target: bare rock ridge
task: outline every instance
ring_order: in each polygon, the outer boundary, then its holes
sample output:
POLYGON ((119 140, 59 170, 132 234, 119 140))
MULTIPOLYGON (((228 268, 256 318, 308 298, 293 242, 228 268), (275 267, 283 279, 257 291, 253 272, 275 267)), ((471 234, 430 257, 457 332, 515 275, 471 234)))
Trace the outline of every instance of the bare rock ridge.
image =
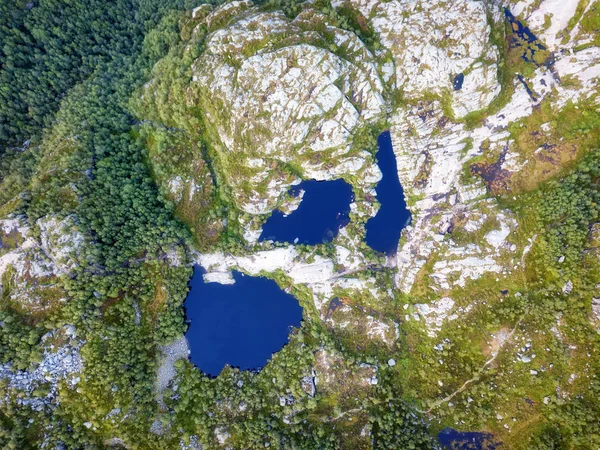
MULTIPOLYGON (((378 37, 378 49, 370 49, 354 34, 329 24, 326 15, 307 4, 293 20, 278 12, 265 12, 247 2, 232 2, 213 10, 206 6, 195 11, 196 31, 207 27, 206 48, 194 61, 186 103, 203 107, 219 148, 219 157, 239 208, 252 215, 264 215, 281 204, 289 185, 298 182, 297 173, 281 170, 281 164, 294 164, 304 178, 329 179, 349 177, 358 193, 352 217, 362 223, 376 211, 363 197, 370 194, 380 175, 371 154, 353 145, 357 132, 385 119, 389 123, 400 178, 414 220, 405 231, 394 261, 396 287, 409 294, 417 284, 435 293, 437 304, 412 307, 407 320, 423 319, 430 333, 440 328, 444 318, 461 311, 448 294, 489 273, 499 278, 521 270, 535 236, 522 236, 514 213, 501 207, 480 178, 465 175, 471 160, 491 154, 503 155, 497 169, 507 177, 526 169, 533 163, 511 136, 510 127, 531 115, 543 101, 557 111, 570 102, 596 95, 600 64, 600 50, 596 47, 573 50, 592 41, 577 25, 567 29, 577 2, 542 1, 538 8, 530 2, 437 1, 351 1, 334 1, 333 7, 350 6, 361 13, 378 37), (510 44, 512 37, 505 36, 506 8, 518 16, 527 17, 532 31, 549 49, 548 63, 536 63, 532 74, 507 86, 501 77, 507 49, 498 42, 498 32, 510 44), (577 79, 578 87, 562 82, 563 78, 577 79), (392 92, 401 93, 402 102, 394 102, 392 92), (474 127, 466 119, 481 116, 474 127), (439 319, 430 319, 439 308, 439 319), (541 24, 539 17, 552 17, 541 24)), ((342 292, 364 293, 376 300, 391 295, 384 289, 377 289, 375 279, 353 278, 353 274, 371 264, 354 230, 343 230, 337 239, 334 259, 301 256, 291 247, 236 258, 220 254, 198 255, 197 261, 208 269, 207 280, 229 283, 234 267, 257 275, 283 270, 294 282, 309 285, 322 318, 332 297, 342 292), (346 275, 339 277, 333 267, 340 267, 346 275)), ((255 222, 241 219, 250 245, 256 242, 255 222)), ((541 131, 552 133, 549 125, 541 131)))
MULTIPOLYGON (((193 81, 189 91, 197 93, 198 98, 190 97, 188 102, 200 102, 206 109, 207 120, 213 125, 223 146, 224 165, 236 165, 235 171, 244 173, 243 177, 229 176, 227 180, 241 209, 252 214, 262 214, 272 211, 276 201, 290 186, 294 179, 292 175, 284 176, 271 169, 273 162, 298 165, 306 178, 327 179, 361 170, 377 172, 369 155, 352 147, 351 138, 359 129, 373 122, 384 113, 383 82, 379 74, 376 58, 354 34, 327 24, 327 17, 312 9, 307 9, 291 21, 282 12, 261 12, 244 2, 234 2, 236 14, 228 25, 209 34, 206 39, 206 50, 192 65, 193 81), (256 188, 256 192, 246 195, 249 186, 256 188)), ((230 7, 226 11, 218 10, 209 14, 199 26, 212 23, 224 14, 230 14, 230 7)))

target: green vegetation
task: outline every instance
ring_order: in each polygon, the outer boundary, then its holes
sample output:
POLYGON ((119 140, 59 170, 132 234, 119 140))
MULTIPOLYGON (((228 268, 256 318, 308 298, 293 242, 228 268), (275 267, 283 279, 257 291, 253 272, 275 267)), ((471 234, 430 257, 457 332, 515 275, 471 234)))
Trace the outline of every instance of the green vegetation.
MULTIPOLYGON (((52 291, 32 279, 17 279, 13 270, 5 272, 0 307, 0 363, 11 362, 13 370, 34 369, 43 357, 42 335, 68 324, 75 325, 84 369, 75 388, 61 382, 56 394, 61 401, 39 413, 13 399, 13 389, 3 384, 10 398, 0 414, 0 443, 3 448, 29 448, 41 445, 94 448, 121 444, 131 448, 172 448, 179 443, 182 428, 185 442, 195 435, 204 443, 215 443, 215 431, 225 426, 234 447, 256 448, 268 442, 279 443, 285 448, 340 448, 341 441, 355 449, 366 444, 361 432, 371 419, 380 431, 388 408, 368 399, 369 390, 354 389, 361 401, 345 405, 336 387, 312 398, 297 382, 308 373, 319 346, 339 353, 328 329, 308 323, 260 374, 230 370, 212 381, 188 363, 178 365, 182 381, 177 391, 166 391, 164 407, 154 400, 154 380, 159 346, 179 336, 185 329, 182 307, 190 274, 187 252, 188 243, 198 248, 233 247, 238 239, 234 227, 222 228, 223 219, 233 218, 230 193, 222 178, 223 165, 212 144, 215 137, 205 130, 201 111, 183 113, 168 109, 176 104, 169 94, 184 96, 182 84, 169 86, 155 108, 145 108, 142 122, 131 113, 141 111, 136 93, 150 76, 154 63, 167 55, 154 70, 169 65, 186 81, 180 57, 179 31, 191 27, 180 2, 157 5, 120 2, 111 10, 99 4, 86 8, 79 3, 43 2, 28 14, 25 4, 4 15, 4 32, 15 27, 3 50, 14 58, 27 53, 10 47, 12 41, 35 48, 43 57, 32 55, 34 62, 0 72, 15 83, 2 79, 5 118, 2 139, 6 147, 30 139, 23 150, 5 148, 1 166, 1 205, 4 215, 19 213, 30 226, 45 216, 72 217, 89 241, 79 249, 75 268, 67 275, 51 279, 63 301, 52 309, 34 314, 13 297, 15 283, 26 283, 46 294, 52 291), (227 405, 229 398, 245 405, 245 412, 233 420, 227 405), (343 418, 347 408, 360 410, 360 427, 343 418), (181 177, 181 194, 166 188, 176 175, 181 177), (294 395, 294 406, 280 407, 280 395, 294 395), (41 89, 47 77, 62 81, 48 89, 41 89), (74 45, 62 52, 57 41, 72 40, 74 45), (162 434, 148 432, 158 418, 162 434), (45 45, 23 44, 27 36, 45 45), (61 17, 62 29, 52 25, 61 17), (10 99, 21 94, 21 104, 10 99), (175 259, 186 265, 173 265, 175 259)), ((42 384, 28 395, 41 401, 52 393, 42 384)), ((357 138, 357 145, 373 146, 371 133, 357 138)), ((343 357, 339 360, 356 377, 359 362, 347 363, 343 357)), ((3 235, 3 242, 12 249, 15 237, 3 235)), ((347 10, 342 19, 354 24, 347 10)))
MULTIPOLYGON (((2 110, 2 117, 11 117, 2 140, 7 143, 31 137, 27 148, 18 152, 8 149, 2 163, 2 202, 4 211, 21 213, 31 225, 39 218, 51 214, 75 216, 79 227, 91 238, 91 245, 83 247, 72 275, 57 280, 67 298, 64 306, 42 315, 24 311, 11 299, 12 273, 6 271, 0 307, 2 362, 12 361, 14 369, 24 369, 41 361, 41 335, 67 323, 75 325, 81 339, 87 341, 81 352, 86 369, 76 392, 61 388, 61 404, 55 411, 36 415, 36 421, 24 433, 20 411, 28 411, 31 407, 10 408, 2 412, 3 432, 0 441, 3 448, 25 448, 46 439, 49 445, 65 445, 69 448, 102 444, 104 433, 122 433, 128 442, 147 441, 147 418, 153 414, 154 357, 156 345, 183 330, 183 315, 179 305, 185 292, 189 268, 170 268, 163 262, 166 252, 179 252, 185 257, 180 245, 187 237, 184 229, 171 218, 171 212, 160 198, 143 160, 143 147, 131 128, 131 116, 126 109, 129 94, 147 75, 155 60, 164 55, 161 41, 152 33, 144 41, 144 33, 165 17, 157 28, 168 38, 168 25, 178 27, 168 9, 185 5, 147 2, 142 5, 120 2, 113 10, 101 2, 92 7, 80 3, 42 2, 41 6, 35 5, 25 19, 26 27, 18 25, 20 5, 15 5, 14 33, 33 27, 31 32, 47 45, 35 59, 40 68, 35 71, 29 62, 23 75, 2 69, 2 77, 22 78, 12 83, 2 78, 3 96, 15 87, 31 106, 42 103, 43 107, 25 119, 18 104, 3 101, 3 107, 14 106, 10 111, 2 110), (169 296, 157 309, 154 317, 143 315, 140 326, 136 326, 135 305, 147 312, 153 299, 157 270, 169 288, 169 296), (97 423, 115 404, 130 411, 131 419, 119 423, 120 432, 105 424, 98 433, 82 425, 85 421, 97 423), (44 86, 46 76, 62 81, 52 89, 44 86), (59 112, 54 116, 59 94, 73 86, 62 98, 59 112), (58 41, 73 41, 74 54, 58 41), (108 46, 88 47, 96 39, 108 46), (53 427, 46 438, 40 432, 48 426, 53 427), (31 76, 35 76, 43 91, 35 88, 31 76), (51 124, 41 138, 40 126, 51 124), (66 70, 64 78, 57 77, 56 70, 66 70), (55 28, 55 20, 67 29, 55 28), (32 89, 25 88, 21 82, 29 83, 32 89), (68 32, 79 36, 72 40, 68 32)), ((6 45, 3 50, 24 56, 28 53, 6 45)), ((35 397, 45 397, 44 389, 37 389, 31 394, 35 397)), ((24 40, 23 34, 11 39, 24 40)), ((2 13, 3 20, 13 16, 2 13)), ((34 283, 25 279, 19 283, 34 283)))
POLYGON ((600 7, 597 3, 593 3, 589 8, 586 14, 581 18, 580 25, 583 32, 588 33, 593 37, 593 45, 600 45, 600 7))
MULTIPOLYGON (((475 244, 486 251, 485 234, 499 227, 491 205, 477 211, 488 216, 474 233, 465 230, 466 217, 456 216, 451 229, 426 260, 409 295, 394 291, 394 271, 362 242, 366 215, 354 214, 346 232, 359 239, 358 250, 369 264, 351 275, 367 284, 361 295, 350 289, 335 288, 343 308, 327 312, 330 305, 316 304, 308 286, 295 284, 283 271, 266 274, 298 298, 305 312, 303 325, 259 373, 228 368, 212 379, 182 358, 175 365, 177 376, 157 402, 155 381, 163 347, 186 332, 183 308, 194 250, 249 254, 252 250, 242 238, 242 224, 255 220, 238 208, 230 181, 239 182, 249 192, 267 189, 248 180, 256 173, 241 163, 239 154, 226 154, 210 116, 224 122, 231 114, 208 87, 192 87, 192 63, 203 53, 205 36, 231 19, 226 14, 208 26, 189 12, 199 2, 179 0, 118 0, 110 1, 22 0, 1 2, 0 20, 0 218, 19 217, 35 241, 42 240, 41 218, 69 219, 84 238, 73 255, 74 267, 47 273, 39 247, 22 248, 25 237, 18 232, 0 232, 1 255, 24 250, 3 274, 0 298, 0 447, 10 449, 47 448, 97 448, 168 449, 199 442, 206 448, 349 449, 434 449, 437 432, 446 427, 487 431, 502 437, 504 449, 597 449, 600 445, 599 334, 589 315, 599 277, 600 213, 600 117, 593 97, 554 111, 548 101, 507 130, 522 158, 535 161, 508 182, 508 190, 489 193, 513 212, 520 226, 507 240, 521 251, 530 243, 530 253, 498 257, 509 272, 484 276, 441 291, 430 282, 440 250, 452 238, 457 245, 475 244), (46 357, 76 344, 82 370, 55 383, 44 372, 32 386, 16 386, 6 372, 35 371, 46 357), (418 308, 445 295, 455 300, 459 316, 444 323, 435 337, 414 316, 418 308), (383 339, 369 339, 369 319, 381 324, 383 339), (77 336, 67 337, 66 326, 73 325, 77 336), (538 131, 549 123, 545 136, 538 131), (377 299, 372 290, 386 294, 377 299)), ((549 54, 510 38, 512 23, 492 24, 492 40, 503 53, 498 72, 503 91, 487 110, 467 116, 463 123, 473 128, 508 102, 516 73, 529 75, 549 54)), ((333 9, 330 1, 318 0, 312 6, 327 19, 317 21, 315 44, 347 58, 349 49, 336 45, 327 25, 355 33, 380 58, 388 58, 365 16, 348 5, 333 9)), ((377 134, 388 124, 383 121, 354 130, 350 155, 375 150, 377 134)), ((301 158, 316 158, 300 155, 291 162, 268 160, 269 167, 281 180, 301 176, 301 158)), ((305 7, 295 0, 269 0, 258 5, 264 10, 281 10, 295 18, 305 7)), ((336 260, 335 244, 296 248, 307 264, 318 255, 336 260)), ((462 181, 474 181, 473 164, 493 165, 501 155, 489 153, 489 141, 482 156, 465 164, 462 181)), ((597 3, 580 19, 583 32, 599 34, 597 3)), ((416 185, 428 181, 433 162, 428 155, 418 170, 416 185)), ((264 49, 265 41, 244 47, 244 58, 264 49)), ((334 151, 326 150, 314 162, 335 163, 334 151)), ((301 42, 297 36, 284 36, 272 46, 301 42)), ((441 217, 452 209, 449 202, 434 213, 441 217)), ((401 94, 385 90, 400 108, 401 94)), ((268 130, 262 136, 237 136, 249 140, 269 137, 268 130)), ((423 198, 412 194, 409 205, 423 198)), ((441 99, 448 111, 450 96, 441 99)), ((347 179, 357 187, 358 176, 347 179)))
POLYGON ((0 5, 0 32, 2 68, 0 72, 0 124, 0 142, 3 146, 20 146, 25 140, 40 137, 42 129, 52 123, 52 118, 66 92, 75 85, 85 80, 105 64, 131 54, 140 46, 144 36, 172 5, 183 6, 183 1, 173 1, 170 5, 152 0, 115 0, 108 8, 106 2, 96 0, 88 2, 57 0, 44 0, 33 2, 20 1, 4 2, 0 5))

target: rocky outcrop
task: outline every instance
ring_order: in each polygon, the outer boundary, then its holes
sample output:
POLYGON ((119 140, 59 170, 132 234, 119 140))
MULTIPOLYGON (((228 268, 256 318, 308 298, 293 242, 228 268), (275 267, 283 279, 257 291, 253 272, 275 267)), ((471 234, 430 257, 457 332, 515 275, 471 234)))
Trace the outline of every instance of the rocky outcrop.
POLYGON ((590 14, 590 10, 596 1, 590 1, 578 12, 578 6, 582 3, 577 0, 543 0, 539 1, 529 0, 498 0, 498 3, 507 8, 516 16, 526 22, 533 33, 548 49, 552 54, 550 65, 556 78, 557 83, 558 98, 555 102, 556 107, 562 107, 570 100, 575 102, 589 97, 597 92, 600 75, 600 49, 595 38, 598 30, 588 29, 582 25, 582 18, 590 14))
POLYGON ((68 274, 76 265, 80 250, 82 246, 85 242, 85 238, 76 225, 73 217, 67 217, 60 219, 54 216, 47 216, 37 221, 37 225, 40 230, 40 244, 43 251, 54 264, 58 272, 68 274))
MULTIPOLYGON (((508 127, 531 114, 542 101, 549 101, 559 110, 570 100, 591 94, 597 76, 595 47, 574 52, 574 46, 587 42, 579 25, 570 28, 569 40, 549 40, 553 64, 538 64, 531 77, 515 81, 501 108, 495 107, 477 128, 469 127, 460 119, 473 112, 483 115, 500 93, 499 66, 505 64, 492 36, 494 27, 504 28, 505 8, 515 5, 465 0, 448 3, 434 0, 412 1, 355 0, 333 2, 333 6, 349 5, 361 12, 378 36, 382 49, 373 53, 353 34, 329 25, 325 16, 308 6, 293 20, 277 12, 263 12, 241 1, 210 12, 206 9, 203 21, 211 31, 206 38, 206 51, 194 61, 190 103, 207 105, 205 86, 212 86, 206 117, 217 132, 226 169, 233 166, 229 157, 234 154, 238 176, 230 179, 240 208, 253 214, 267 213, 280 203, 292 210, 297 204, 282 202, 283 194, 297 178, 281 169, 280 163, 297 165, 305 176, 325 180, 353 173, 368 194, 380 175, 368 153, 352 149, 353 134, 387 112, 400 179, 413 217, 411 226, 406 229, 395 260, 397 288, 409 293, 417 281, 442 294, 491 272, 503 276, 523 266, 526 249, 519 248, 514 237, 518 226, 511 212, 503 209, 487 193, 485 183, 464 175, 467 163, 475 157, 502 154, 496 170, 508 177, 531 163, 521 155, 508 127), (401 93, 404 102, 387 111, 389 87, 401 93), (574 90, 560 78, 574 76, 584 86, 574 90)), ((343 229, 335 242, 335 256, 332 260, 318 256, 306 265, 293 248, 279 249, 246 257, 200 255, 198 262, 209 268, 207 280, 229 283, 231 267, 254 274, 282 271, 296 283, 310 286, 321 315, 334 293, 349 287, 357 293, 370 290, 363 280, 336 276, 334 265, 348 271, 359 271, 369 265, 355 230, 343 229)), ((548 29, 538 28, 534 19, 532 29, 544 40, 557 29, 566 30, 563 5, 548 29)), ((376 211, 362 202, 353 206, 354 219, 365 220, 376 211)), ((242 219, 248 241, 254 243, 259 233, 254 222, 242 219)), ((542 1, 542 8, 558 8, 555 1, 542 1)), ((451 316, 457 309, 451 307, 440 316, 451 316)), ((525 14, 516 7, 514 14, 525 14)))
MULTIPOLYGON (((350 0, 333 2, 333 6, 351 6, 375 33, 377 45, 367 47, 359 38, 333 24, 325 14, 307 3, 293 20, 279 12, 267 11, 248 2, 232 2, 217 8, 206 6, 194 11, 196 26, 188 47, 191 56, 195 37, 204 40, 204 49, 194 57, 185 89, 185 107, 203 110, 203 124, 216 150, 215 173, 230 190, 236 207, 245 212, 236 218, 253 253, 233 255, 220 252, 196 254, 195 261, 206 269, 205 281, 232 283, 231 269, 276 278, 283 289, 302 291, 302 303, 312 296, 316 314, 332 332, 348 346, 374 345, 393 350, 403 327, 432 340, 441 339, 435 350, 450 344, 449 336, 491 304, 466 295, 470 287, 488 286, 504 299, 503 282, 522 270, 536 239, 523 231, 514 214, 496 201, 496 194, 510 194, 512 177, 527 176, 545 151, 525 153, 515 131, 528 117, 547 107, 557 113, 572 101, 594 100, 600 75, 600 55, 592 37, 572 18, 573 2, 529 1, 350 0), (299 203, 284 193, 301 178, 329 179, 346 177, 354 187, 357 201, 351 205, 351 224, 342 230, 326 251, 289 246, 276 248, 270 243, 257 243, 263 218, 277 206, 289 214, 299 203), (368 148, 362 148, 363 132, 384 117, 389 125, 400 178, 412 217, 412 224, 404 230, 396 257, 388 259, 387 269, 393 269, 396 289, 413 295, 402 297, 370 270, 382 262, 364 249, 363 223, 377 211, 373 188, 381 175, 368 148), (525 19, 538 39, 534 45, 545 49, 543 60, 527 61, 526 70, 510 82, 504 76, 509 60, 514 36, 503 36, 507 19, 515 32, 524 30, 518 19, 525 19), (407 298, 396 315, 383 314, 391 299, 407 298), (516 16, 505 18, 505 6, 516 16)), ((313 396, 333 368, 318 367, 303 382, 306 392, 313 396)), ((167 184, 175 200, 188 195, 184 174, 170 173, 167 184)), ((542 141, 553 136, 555 124, 549 119, 536 130, 542 141)), ((365 385, 377 384, 376 372, 365 379, 365 385)), ((594 302, 591 318, 596 324, 598 305, 594 302)), ((157 84, 149 82, 143 95, 150 94, 157 84)), ((228 445, 225 429, 220 439, 228 445)))
MULTIPOLYGON (((434 94, 450 94, 455 115, 461 117, 471 112, 485 108, 500 91, 497 76, 498 51, 491 42, 488 15, 498 16, 499 8, 491 8, 484 2, 461 0, 452 2, 396 0, 392 1, 361 0, 349 2, 359 9, 365 17, 369 17, 385 48, 390 50, 394 58, 396 85, 403 93, 407 100, 419 99, 434 94), (465 77, 457 90, 454 79, 459 76, 465 77)), ((344 1, 336 1, 333 5, 343 5, 344 1)))
POLYGON ((352 145, 352 137, 366 125, 380 118, 385 109, 382 80, 379 74, 377 59, 355 34, 329 25, 327 17, 308 7, 292 21, 280 12, 261 12, 256 8, 241 8, 241 4, 235 7, 225 6, 209 14, 198 26, 215 23, 227 14, 229 24, 210 33, 205 40, 206 51, 192 65, 193 81, 189 89, 188 104, 199 105, 206 111, 206 117, 221 144, 220 157, 228 180, 240 209, 252 214, 262 214, 270 212, 298 175, 284 169, 288 164, 298 168, 304 178, 327 179, 373 171, 371 155, 352 145))
MULTIPOLYGON (((464 286, 465 279, 477 278, 486 272, 505 272, 519 265, 515 244, 509 240, 517 225, 508 212, 501 213, 494 200, 484 200, 485 192, 480 186, 467 184, 461 178, 466 162, 474 157, 486 154, 502 153, 506 156, 501 170, 516 172, 529 162, 520 158, 514 142, 509 139, 508 126, 529 114, 545 99, 551 101, 555 109, 561 109, 569 99, 578 100, 596 92, 599 66, 598 47, 574 52, 574 47, 590 41, 582 33, 579 24, 572 29, 567 44, 550 39, 550 45, 554 53, 553 65, 540 66, 526 83, 516 83, 514 93, 504 108, 488 117, 480 128, 470 129, 456 120, 467 113, 486 108, 500 91, 497 75, 498 50, 491 44, 489 23, 503 21, 503 10, 491 2, 458 1, 450 4, 436 1, 411 2, 398 0, 390 2, 364 1, 350 2, 368 17, 384 43, 392 52, 396 69, 397 86, 402 89, 410 106, 398 108, 391 116, 391 134, 398 161, 399 175, 413 213, 413 224, 404 233, 405 240, 397 256, 397 285, 404 291, 410 291, 419 273, 432 254, 437 254, 430 280, 439 289, 449 289, 453 285, 464 286), (484 240, 478 239, 467 246, 455 245, 448 233, 457 220, 477 213, 483 209, 489 209, 489 215, 497 218, 499 228, 484 240), (575 90, 561 83, 560 77, 575 76, 580 86, 575 90), (452 85, 452 77, 460 73, 464 76, 460 89, 452 85), (439 94, 440 100, 431 101, 427 97, 432 93, 439 94), (448 278, 454 272, 459 279, 449 283, 448 278), (453 118, 448 113, 448 105, 452 106, 453 118), (450 95, 450 102, 442 99, 450 95)), ((543 34, 541 28, 532 28, 543 39, 565 28, 574 11, 571 2, 542 1, 542 5, 531 13, 534 18, 553 10, 551 25, 543 34)))
POLYGON ((499 272, 503 270, 503 265, 496 262, 502 253, 514 253, 516 248, 506 240, 517 225, 508 212, 502 214, 494 199, 485 199, 487 193, 482 185, 460 182, 464 164, 475 156, 481 155, 484 139, 490 146, 501 148, 509 144, 508 133, 501 130, 497 132, 491 126, 469 131, 463 125, 452 121, 445 116, 439 102, 421 102, 413 107, 397 113, 393 118, 392 135, 394 147, 398 160, 399 176, 407 194, 417 199, 412 204, 413 223, 403 232, 406 240, 401 246, 397 256, 397 286, 406 292, 410 291, 420 271, 433 253, 437 254, 431 280, 441 289, 449 289, 448 276, 455 272, 459 277, 453 284, 464 286, 466 278, 475 279, 488 271, 499 272), (496 217, 498 229, 481 242, 473 242, 468 245, 458 245, 452 240, 450 233, 457 222, 465 221, 466 232, 475 232, 489 216, 496 217), (488 214, 482 216, 480 210, 488 210, 488 214))
POLYGON ((366 287, 366 283, 358 279, 342 278, 334 269, 334 263, 330 259, 317 255, 300 255, 293 246, 267 251, 258 252, 250 256, 234 256, 221 253, 209 254, 197 254, 197 263, 208 271, 203 277, 208 282, 232 283, 231 269, 241 270, 251 275, 258 275, 280 271, 290 278, 294 284, 305 285, 309 287, 313 293, 316 307, 321 311, 327 301, 333 297, 336 288, 351 287, 355 288, 366 287))
POLYGON ((9 288, 8 296, 28 312, 46 310, 65 300, 66 294, 58 282, 59 277, 69 275, 79 262, 82 247, 85 243, 85 238, 76 225, 73 217, 59 218, 55 216, 49 216, 39 219, 34 227, 40 232, 35 234, 23 215, 0 220, 0 225, 5 240, 9 235, 11 244, 5 247, 5 253, 0 258, 0 282, 10 286, 2 286, 3 289, 9 288))
POLYGON ((155 386, 156 397, 159 402, 162 402, 162 396, 164 391, 168 386, 171 381, 175 378, 176 374, 175 363, 181 359, 187 359, 189 354, 189 347, 185 336, 184 336, 164 346, 160 347, 161 356, 160 359, 155 386))
POLYGON ((75 328, 71 326, 65 326, 42 336, 41 343, 43 347, 43 356, 40 362, 34 369, 16 371, 10 363, 0 365, 0 380, 7 380, 6 398, 0 398, 0 404, 8 402, 12 392, 18 391, 19 395, 15 397, 18 404, 31 407, 32 409, 40 411, 52 405, 58 394, 61 383, 68 388, 74 389, 81 379, 77 374, 83 370, 83 364, 79 352, 82 342, 77 336, 75 328), (36 390, 44 385, 44 395, 40 395, 36 390), (61 342, 60 346, 55 345, 54 342, 61 342))

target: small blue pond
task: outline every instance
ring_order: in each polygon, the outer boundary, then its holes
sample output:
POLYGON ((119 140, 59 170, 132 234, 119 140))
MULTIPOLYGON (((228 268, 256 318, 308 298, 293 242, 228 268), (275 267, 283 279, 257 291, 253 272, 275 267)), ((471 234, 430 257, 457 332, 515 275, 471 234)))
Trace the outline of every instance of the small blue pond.
POLYGON ((450 428, 446 428, 439 433, 438 438, 443 448, 457 450, 493 450, 498 448, 498 444, 494 442, 492 434, 480 432, 460 432, 450 428))
POLYGON ((260 368, 265 365, 273 353, 281 349, 287 342, 291 328, 300 326, 302 318, 302 308, 293 296, 282 291, 274 281, 263 277, 253 277, 234 271, 235 284, 205 283, 203 279, 204 269, 196 267, 190 285, 191 289, 185 303, 187 319, 190 324, 186 334, 189 343, 191 360, 202 372, 216 377, 227 364, 244 370, 260 368))
POLYGON ((297 209, 287 216, 281 210, 275 210, 271 216, 264 225, 259 241, 272 240, 278 242, 282 242, 313 245, 332 241, 337 235, 340 229, 349 223, 350 204, 354 201, 354 195, 351 186, 341 179, 330 181, 320 181, 312 180, 304 181, 290 190, 291 196, 297 196, 304 190, 303 199, 297 209))
POLYGON ((453 88, 456 92, 457 91, 461 90, 463 85, 465 76, 463 75, 465 74, 461 73, 457 75, 456 75, 453 80, 453 88))
POLYGON ((375 250, 390 255, 396 254, 401 231, 410 221, 411 217, 406 205, 402 188, 398 176, 396 159, 393 150, 389 131, 385 131, 378 137, 378 150, 376 155, 377 161, 383 177, 376 187, 377 198, 381 206, 375 217, 371 218, 366 225, 366 243, 375 250))

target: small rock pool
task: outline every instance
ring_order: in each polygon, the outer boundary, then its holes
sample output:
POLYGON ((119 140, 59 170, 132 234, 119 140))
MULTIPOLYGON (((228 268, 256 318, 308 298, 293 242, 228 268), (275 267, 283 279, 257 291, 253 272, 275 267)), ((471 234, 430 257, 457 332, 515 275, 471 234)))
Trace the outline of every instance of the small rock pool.
POLYGON ((189 325, 186 335, 190 349, 190 359, 201 371, 211 376, 217 376, 226 365, 239 368, 243 370, 258 369, 264 366, 274 353, 281 349, 287 343, 292 327, 299 327, 302 319, 302 309, 296 298, 280 289, 275 281, 262 277, 254 277, 233 271, 234 284, 205 283, 203 278, 204 270, 196 265, 185 304, 186 314, 189 325))
POLYGON ((354 194, 351 186, 342 179, 327 181, 306 180, 295 186, 290 190, 290 194, 295 197, 302 195, 302 199, 297 209, 287 215, 279 210, 275 210, 264 225, 259 241, 272 240, 278 242, 313 245, 330 242, 336 237, 340 229, 349 223, 350 204, 354 201, 354 194))

